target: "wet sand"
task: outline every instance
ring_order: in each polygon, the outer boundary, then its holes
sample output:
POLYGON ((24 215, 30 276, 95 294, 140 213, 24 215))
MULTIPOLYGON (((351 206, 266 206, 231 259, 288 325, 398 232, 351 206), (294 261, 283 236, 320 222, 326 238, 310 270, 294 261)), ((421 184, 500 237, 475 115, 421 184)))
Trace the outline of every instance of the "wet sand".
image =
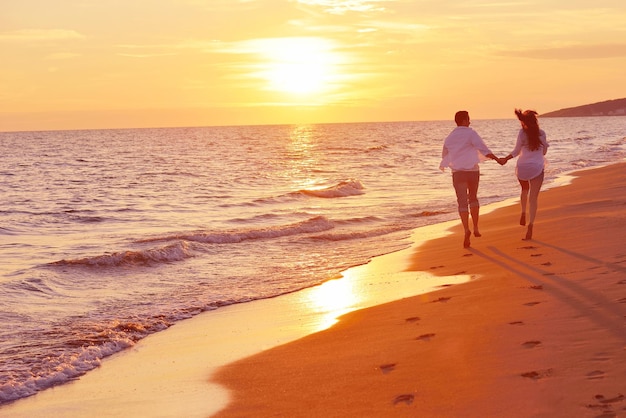
POLYGON ((577 173, 571 185, 541 192, 533 240, 524 242, 525 228, 519 225, 520 205, 501 208, 480 218, 482 237, 472 239, 471 249, 462 248, 462 228, 457 224, 448 236, 427 241, 413 252, 407 271, 427 271, 440 276, 469 275, 471 281, 417 296, 349 313, 331 328, 239 361, 220 369, 212 380, 231 390, 231 402, 217 417, 344 417, 348 416, 493 417, 601 417, 626 416, 626 164, 622 163, 577 173))

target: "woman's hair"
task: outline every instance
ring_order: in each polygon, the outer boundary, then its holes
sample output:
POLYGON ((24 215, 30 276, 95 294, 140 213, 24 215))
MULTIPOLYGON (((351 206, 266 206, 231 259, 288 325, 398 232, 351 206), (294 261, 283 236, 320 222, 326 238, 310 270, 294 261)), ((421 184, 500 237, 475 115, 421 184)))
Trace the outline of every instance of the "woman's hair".
POLYGON ((523 111, 520 109, 515 109, 515 113, 518 118, 522 123, 522 127, 526 134, 528 139, 528 147, 531 151, 539 149, 542 145, 540 139, 540 134, 538 122, 537 117, 538 113, 533 110, 529 110, 523 111))

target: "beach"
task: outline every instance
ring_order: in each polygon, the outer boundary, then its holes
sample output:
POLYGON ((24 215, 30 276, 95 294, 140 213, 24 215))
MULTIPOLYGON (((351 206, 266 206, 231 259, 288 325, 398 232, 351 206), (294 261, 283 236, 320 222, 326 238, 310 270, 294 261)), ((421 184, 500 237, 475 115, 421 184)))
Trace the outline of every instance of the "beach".
MULTIPOLYGON (((0 412, 9 404, 78 381, 82 383, 95 371, 110 369, 116 354, 144 350, 154 339, 142 340, 167 331, 167 336, 195 317, 220 318, 224 325, 202 324, 209 346, 235 332, 258 318, 272 317, 272 307, 261 300, 281 300, 281 323, 287 317, 296 333, 261 346, 262 350, 323 329, 301 325, 317 315, 327 327, 338 315, 429 291, 445 278, 433 270, 409 270, 415 246, 444 234, 459 221, 449 172, 438 171, 441 143, 454 121, 416 121, 412 122, 101 130, 0 133, 0 143, 6 167, 0 174, 0 189, 8 191, 0 217, 0 380, 0 412)), ((626 152, 621 118, 592 118, 549 118, 542 121, 551 142, 543 189, 555 188, 569 172, 624 161, 626 152)), ((485 213, 519 196, 514 163, 501 166, 491 160, 481 165, 480 201, 485 213)), ((499 156, 513 147, 518 122, 504 120, 475 120, 473 124, 499 156)), ((259 351, 244 336, 233 351, 245 357, 259 351)), ((229 356, 197 373, 211 374, 213 369, 241 358, 229 356)), ((185 358, 194 357, 193 347, 186 347, 182 338, 185 358)), ((454 282, 470 280, 468 275, 459 275, 454 282)), ((275 329, 270 322, 256 329, 275 329)))
POLYGON ((320 291, 323 298, 338 292, 338 287, 325 285, 280 297, 225 308, 197 316, 140 341, 135 347, 105 360, 102 366, 76 381, 0 408, 0 416, 168 416, 269 417, 419 416, 620 417, 626 413, 625 385, 626 381, 626 254, 621 243, 626 235, 624 163, 577 173, 571 184, 542 192, 534 240, 522 241, 525 229, 517 224, 520 210, 513 200, 481 217, 482 238, 473 238, 471 249, 463 249, 458 221, 422 228, 422 240, 410 249, 374 259, 370 264, 346 271, 343 277, 326 283, 362 283, 352 289, 361 298, 348 304, 313 309, 309 302, 320 291), (419 296, 403 297, 421 292, 411 282, 423 283, 426 277, 433 289, 424 288, 419 296), (328 328, 343 311, 349 312, 328 328))
POLYGON ((350 313, 332 328, 245 359, 221 369, 212 380, 228 387, 233 399, 217 417, 275 416, 306 417, 384 416, 513 417, 626 417, 626 253, 623 245, 626 229, 626 169, 622 163, 578 173, 570 185, 541 192, 533 241, 522 241, 525 229, 518 225, 519 209, 517 205, 498 209, 481 218, 482 238, 474 238, 471 249, 463 250, 460 225, 452 228, 451 235, 426 242, 413 255, 410 270, 431 271, 440 276, 470 274, 471 281, 426 294, 350 313))

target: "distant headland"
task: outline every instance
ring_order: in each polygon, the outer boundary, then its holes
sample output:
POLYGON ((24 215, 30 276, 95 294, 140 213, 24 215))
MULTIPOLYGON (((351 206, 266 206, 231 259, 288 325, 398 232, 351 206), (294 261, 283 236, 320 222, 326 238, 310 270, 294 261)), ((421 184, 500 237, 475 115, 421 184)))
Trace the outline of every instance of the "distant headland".
POLYGON ((539 115, 542 117, 574 117, 597 116, 626 116, 626 98, 610 100, 580 106, 562 109, 546 113, 539 115))

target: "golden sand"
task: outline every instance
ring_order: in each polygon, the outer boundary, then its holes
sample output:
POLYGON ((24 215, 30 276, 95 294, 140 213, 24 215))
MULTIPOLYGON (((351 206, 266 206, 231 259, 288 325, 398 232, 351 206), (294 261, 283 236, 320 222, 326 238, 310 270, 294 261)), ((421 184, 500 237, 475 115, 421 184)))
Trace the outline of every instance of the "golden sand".
POLYGON ((626 163, 580 172, 570 185, 541 192, 533 241, 522 241, 526 229, 520 226, 518 205, 498 209, 480 218, 482 238, 472 238, 472 248, 462 249, 462 227, 454 227, 452 235, 426 242, 413 255, 411 269, 442 275, 471 274, 470 282, 347 314, 334 327, 223 367, 212 380, 232 390, 232 401, 217 417, 599 417, 626 416, 626 163))

